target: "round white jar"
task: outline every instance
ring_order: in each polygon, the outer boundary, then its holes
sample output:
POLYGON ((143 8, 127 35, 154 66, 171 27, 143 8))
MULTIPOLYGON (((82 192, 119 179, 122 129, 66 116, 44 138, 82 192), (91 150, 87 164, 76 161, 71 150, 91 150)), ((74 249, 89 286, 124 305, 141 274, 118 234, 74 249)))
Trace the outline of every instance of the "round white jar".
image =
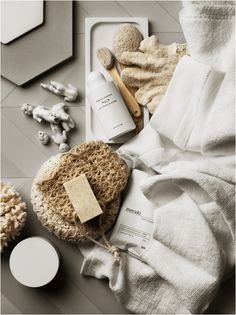
POLYGON ((9 263, 11 272, 17 281, 26 286, 34 288, 43 286, 49 283, 54 278, 57 273, 59 266, 59 256, 57 251, 51 243, 45 239, 41 237, 31 237, 22 241, 16 245, 11 254, 9 263))

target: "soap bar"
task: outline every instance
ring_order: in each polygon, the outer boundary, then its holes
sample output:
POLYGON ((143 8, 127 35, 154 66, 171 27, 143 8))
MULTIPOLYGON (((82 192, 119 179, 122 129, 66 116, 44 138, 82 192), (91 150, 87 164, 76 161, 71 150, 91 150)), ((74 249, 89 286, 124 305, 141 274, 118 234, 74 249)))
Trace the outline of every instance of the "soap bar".
POLYGON ((76 211, 81 222, 82 223, 83 223, 103 213, 103 212, 94 194, 85 174, 83 174, 63 184, 65 188, 70 200, 76 211))

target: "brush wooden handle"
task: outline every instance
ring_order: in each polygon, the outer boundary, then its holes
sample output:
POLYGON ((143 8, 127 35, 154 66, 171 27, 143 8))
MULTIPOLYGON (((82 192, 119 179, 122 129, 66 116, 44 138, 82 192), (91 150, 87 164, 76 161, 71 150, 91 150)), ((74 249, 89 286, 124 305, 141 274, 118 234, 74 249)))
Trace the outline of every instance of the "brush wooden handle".
POLYGON ((115 66, 111 67, 113 68, 107 70, 110 74, 112 78, 116 84, 120 91, 121 95, 122 95, 129 110, 131 114, 135 117, 140 117, 141 115, 141 110, 139 105, 129 90, 125 85, 121 79, 119 74, 115 66))
POLYGON ((144 127, 144 121, 142 115, 139 117, 133 117, 134 123, 135 121, 136 129, 136 134, 138 134, 144 127))
MULTIPOLYGON (((141 111, 142 113, 140 117, 134 117, 133 119, 136 125, 136 133, 138 133, 144 128, 144 124, 143 113, 141 109, 141 111)), ((127 87, 133 96, 135 97, 135 94, 137 90, 137 88, 127 87)), ((117 61, 120 67, 120 69, 121 71, 126 68, 128 67, 122 64, 117 61)))

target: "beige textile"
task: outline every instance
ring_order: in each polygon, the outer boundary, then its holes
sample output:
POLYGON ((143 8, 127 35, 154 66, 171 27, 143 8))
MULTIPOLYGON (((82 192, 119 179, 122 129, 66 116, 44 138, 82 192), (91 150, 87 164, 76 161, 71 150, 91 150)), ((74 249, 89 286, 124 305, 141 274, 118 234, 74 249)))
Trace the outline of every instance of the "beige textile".
POLYGON ((78 146, 63 154, 53 157, 43 164, 34 181, 32 188, 31 198, 34 210, 42 224, 51 232, 52 232, 62 239, 70 241, 87 241, 88 237, 97 239, 100 235, 102 229, 104 233, 110 229, 114 222, 119 211, 120 199, 120 194, 126 185, 128 178, 128 169, 126 165, 108 145, 100 141, 92 141, 78 146), (63 183, 83 174, 85 174, 104 213, 100 216, 85 223, 81 224, 65 190, 63 183))
POLYGON ((147 107, 152 115, 158 107, 172 77, 177 64, 181 58, 183 56, 187 54, 186 49, 186 44, 173 43, 167 46, 160 44, 158 39, 155 35, 144 39, 140 44, 139 51, 127 51, 123 53, 119 61, 127 67, 121 71, 121 78, 127 86, 138 89, 135 95, 137 102, 142 105, 147 107))

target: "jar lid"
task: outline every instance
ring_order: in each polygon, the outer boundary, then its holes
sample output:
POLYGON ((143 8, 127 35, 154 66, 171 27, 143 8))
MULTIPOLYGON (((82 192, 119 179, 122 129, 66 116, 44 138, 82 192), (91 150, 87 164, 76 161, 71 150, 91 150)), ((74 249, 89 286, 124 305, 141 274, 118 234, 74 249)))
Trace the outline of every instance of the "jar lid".
POLYGON ((11 254, 9 263, 11 272, 17 281, 26 286, 35 288, 43 286, 49 283, 54 278, 57 273, 59 266, 59 257, 57 252, 53 245, 45 239, 41 237, 31 237, 22 241, 16 245, 11 254))

